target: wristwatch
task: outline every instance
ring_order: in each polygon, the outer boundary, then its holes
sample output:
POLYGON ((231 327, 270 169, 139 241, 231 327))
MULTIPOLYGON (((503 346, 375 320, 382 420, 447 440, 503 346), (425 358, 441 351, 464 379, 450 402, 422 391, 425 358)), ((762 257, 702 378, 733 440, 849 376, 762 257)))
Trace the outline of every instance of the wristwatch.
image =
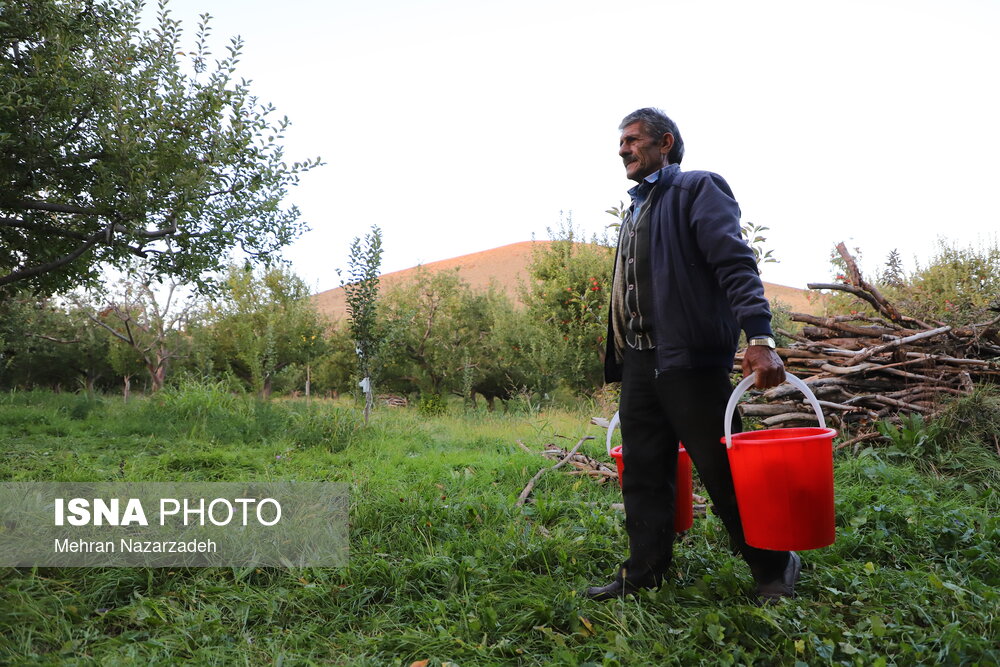
POLYGON ((748 339, 748 346, 765 346, 773 350, 776 348, 776 342, 772 337, 766 336, 756 336, 748 339))

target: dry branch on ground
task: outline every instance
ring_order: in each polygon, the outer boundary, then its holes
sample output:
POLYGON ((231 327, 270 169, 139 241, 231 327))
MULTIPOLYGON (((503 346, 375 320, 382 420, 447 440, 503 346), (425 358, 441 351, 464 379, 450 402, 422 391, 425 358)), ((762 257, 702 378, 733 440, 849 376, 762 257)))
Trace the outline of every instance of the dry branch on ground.
MULTIPOLYGON (((550 471, 554 471, 569 463, 575 464, 579 462, 576 456, 586 460, 593 461, 584 455, 578 454, 579 449, 585 441, 594 439, 594 436, 583 436, 571 450, 567 451, 552 445, 547 445, 547 449, 543 454, 549 458, 558 458, 558 462, 554 466, 541 468, 529 482, 522 491, 514 506, 519 507, 524 505, 532 491, 537 481, 541 478, 543 474, 550 471)), ((519 440, 518 444, 527 449, 519 440)))

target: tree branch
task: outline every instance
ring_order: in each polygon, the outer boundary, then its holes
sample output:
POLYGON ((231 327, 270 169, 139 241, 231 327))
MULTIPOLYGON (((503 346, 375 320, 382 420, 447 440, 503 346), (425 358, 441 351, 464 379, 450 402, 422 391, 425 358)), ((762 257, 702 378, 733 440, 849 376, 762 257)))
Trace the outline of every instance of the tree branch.
POLYGON ((535 484, 545 472, 556 470, 566 464, 576 453, 585 441, 594 439, 594 436, 584 436, 565 457, 553 466, 540 469, 532 479, 528 483, 521 493, 514 507, 520 507, 526 502, 535 484))
POLYGON ((951 331, 952 327, 948 326, 945 326, 926 331, 902 338, 898 338, 886 344, 874 346, 861 351, 845 363, 852 365, 856 364, 869 358, 876 354, 908 344, 916 341, 934 337, 951 331))
POLYGON ((61 267, 73 261, 82 255, 95 245, 105 233, 104 229, 87 238, 87 240, 70 253, 56 260, 20 270, 12 272, 5 276, 0 276, 0 286, 6 285, 21 280, 40 275, 61 267))
POLYGON ((831 284, 823 283, 808 283, 807 286, 810 289, 820 290, 824 289, 842 291, 847 292, 867 302, 878 312, 882 312, 879 304, 875 298, 860 288, 850 285, 835 283, 831 284))
MULTIPOLYGON (((161 238, 173 235, 177 233, 177 227, 175 222, 171 227, 157 230, 132 230, 120 224, 116 224, 112 227, 114 231, 122 234, 145 239, 154 239, 161 238)), ((188 236, 197 237, 204 236, 204 234, 196 233, 192 233, 188 236)))
POLYGON ((877 432, 871 432, 843 442, 834 447, 835 451, 866 441, 876 439, 889 439, 877 432))
MULTIPOLYGON (((86 111, 79 116, 76 121, 66 132, 61 141, 58 142, 57 146, 62 146, 66 144, 73 135, 82 125, 84 121, 88 119, 93 110, 93 103, 86 110, 86 111)), ((94 156, 99 157, 100 155, 94 156)))
POLYGON ((50 212, 89 215, 103 215, 99 210, 72 205, 58 204, 35 200, 23 200, 25 201, 14 202, 12 206, 19 210, 37 210, 50 212))
POLYGON ((863 279, 855 261, 848 251, 845 244, 842 242, 837 244, 836 248, 846 265, 849 277, 852 283, 863 290, 869 293, 873 298, 876 304, 877 311, 887 316, 891 321, 900 321, 902 317, 898 310, 882 296, 875 286, 868 283, 863 279))
POLYGON ((23 229, 33 233, 44 234, 48 234, 81 240, 86 240, 90 237, 84 233, 73 230, 62 229, 49 225, 43 224, 12 218, 5 218, 0 218, 0 226, 23 229))
POLYGON ((28 335, 35 338, 38 338, 61 344, 74 344, 84 342, 78 339, 68 340, 64 340, 41 334, 35 333, 29 333, 28 335))
POLYGON ((103 322, 101 319, 87 312, 87 317, 96 324, 106 330, 117 338, 128 344, 135 349, 134 341, 122 334, 112 327, 103 322))
POLYGON ((899 329, 898 325, 894 328, 883 327, 860 326, 849 323, 852 321, 843 317, 818 317, 813 315, 801 313, 790 313, 790 317, 793 321, 801 322, 860 336, 867 336, 894 335, 899 329))

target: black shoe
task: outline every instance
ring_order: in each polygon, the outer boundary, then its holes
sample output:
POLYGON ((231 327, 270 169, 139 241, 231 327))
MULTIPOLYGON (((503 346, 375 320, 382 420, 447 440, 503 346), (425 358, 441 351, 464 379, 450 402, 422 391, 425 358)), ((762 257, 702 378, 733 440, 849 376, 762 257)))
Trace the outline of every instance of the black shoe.
POLYGON ((779 578, 766 584, 758 584, 756 593, 761 604, 772 604, 784 597, 795 597, 795 583, 800 579, 801 565, 801 558, 792 550, 785 570, 779 578))
POLYGON ((647 587, 638 587, 626 582, 620 580, 616 580, 611 583, 600 587, 590 587, 584 592, 583 597, 597 601, 605 601, 619 598, 623 598, 628 595, 633 595, 647 587))

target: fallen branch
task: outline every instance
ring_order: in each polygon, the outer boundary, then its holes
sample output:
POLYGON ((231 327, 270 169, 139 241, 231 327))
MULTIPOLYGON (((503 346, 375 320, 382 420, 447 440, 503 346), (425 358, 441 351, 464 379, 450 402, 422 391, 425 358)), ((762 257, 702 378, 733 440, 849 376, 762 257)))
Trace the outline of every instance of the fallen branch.
POLYGON ((785 403, 777 403, 773 404, 743 404, 739 405, 739 409, 744 417, 768 417, 783 414, 795 408, 795 404, 785 403))
POLYGON ((871 363, 863 363, 846 367, 836 366, 829 364, 823 364, 819 367, 825 372, 837 375, 850 375, 878 368, 882 368, 879 364, 871 363))
POLYGON ((618 476, 617 472, 608 470, 592 469, 579 469, 568 472, 567 474, 572 475, 604 476, 610 478, 617 478, 618 476))
POLYGON ((881 404, 923 414, 930 412, 930 409, 911 403, 889 398, 881 395, 872 395, 870 399, 881 404))
POLYGON ((947 326, 943 326, 929 331, 925 331, 902 338, 897 338, 886 344, 865 349, 865 350, 851 358, 846 363, 853 365, 865 360, 876 354, 921 340, 928 339, 951 331, 953 327, 947 326))
POLYGON ((902 327, 870 326, 860 326, 849 323, 861 319, 856 316, 841 316, 824 318, 801 313, 791 313, 790 317, 794 321, 805 323, 863 337, 875 337, 883 335, 895 335, 902 327))
POLYGON ((841 291, 847 292, 867 302, 878 312, 882 312, 877 300, 871 295, 860 288, 856 286, 837 283, 808 283, 807 286, 810 289, 823 290, 823 289, 841 291))
POLYGON ((574 456, 585 441, 594 439, 594 436, 584 436, 564 458, 551 467, 547 467, 540 469, 528 483, 521 493, 514 507, 519 507, 523 506, 535 485, 542 475, 548 471, 555 471, 561 467, 574 456))
POLYGON ((767 426, 774 426, 789 423, 796 423, 806 421, 815 422, 817 421, 815 413, 788 413, 775 416, 764 419, 762 423, 767 426))
POLYGON ((516 443, 521 449, 527 453, 532 454, 536 454, 536 452, 534 452, 527 447, 521 440, 517 440, 516 443))
POLYGON ((897 322, 904 318, 899 311, 883 297, 876 287, 868 283, 863 279, 855 261, 848 251, 845 244, 842 242, 837 244, 836 249, 841 256, 845 263, 850 281, 853 284, 870 294, 876 303, 876 309, 892 321, 897 322))
POLYGON ((776 328, 775 332, 784 337, 801 342, 810 342, 809 340, 799 335, 780 328, 776 328))
POLYGON ((876 439, 884 438, 886 437, 877 432, 871 432, 848 440, 837 445, 834 449, 839 450, 863 442, 876 439))

